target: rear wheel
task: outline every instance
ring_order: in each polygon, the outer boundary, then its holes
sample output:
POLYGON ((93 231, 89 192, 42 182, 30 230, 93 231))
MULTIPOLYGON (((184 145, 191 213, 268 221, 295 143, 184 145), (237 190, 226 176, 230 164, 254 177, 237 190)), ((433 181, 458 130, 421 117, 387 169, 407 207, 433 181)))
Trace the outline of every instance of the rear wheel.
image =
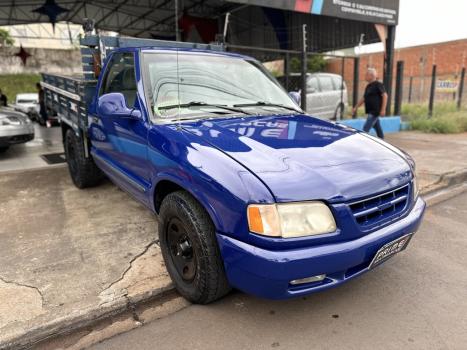
POLYGON ((91 157, 85 158, 85 152, 84 145, 81 139, 78 138, 72 129, 68 129, 65 138, 65 151, 70 175, 74 184, 81 189, 97 185, 103 177, 103 175, 99 168, 98 169, 91 157))
POLYGON ((343 117, 344 110, 344 106, 341 104, 337 106, 334 116, 334 119, 332 120, 337 120, 341 118, 341 113, 343 117))
POLYGON ((205 210, 191 195, 184 191, 178 191, 168 195, 162 203, 159 218, 159 236, 162 252, 167 269, 178 292, 191 302, 199 304, 207 304, 220 298, 229 292, 230 288, 227 281, 215 234, 214 226, 205 210))

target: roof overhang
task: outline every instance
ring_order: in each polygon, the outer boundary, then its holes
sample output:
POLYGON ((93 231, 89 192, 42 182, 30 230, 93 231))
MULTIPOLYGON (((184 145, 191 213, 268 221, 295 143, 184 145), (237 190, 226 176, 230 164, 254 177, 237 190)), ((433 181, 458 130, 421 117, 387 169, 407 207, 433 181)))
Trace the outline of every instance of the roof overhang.
POLYGON ((154 38, 168 40, 175 40, 177 23, 184 41, 209 43, 215 39, 216 34, 222 34, 227 12, 231 13, 227 39, 227 44, 264 48, 268 48, 270 52, 263 54, 265 58, 273 58, 275 49, 301 50, 301 29, 303 24, 308 24, 308 49, 313 52, 323 52, 354 47, 360 43, 367 44, 381 41, 373 25, 377 23, 394 24, 398 22, 399 0, 187 0, 179 1, 183 6, 178 13, 179 19, 176 24, 174 0, 11 0, 0 2, 0 25, 7 25, 37 23, 50 23, 52 18, 60 22, 83 24, 86 17, 94 19, 96 26, 99 30, 115 31, 122 35, 143 38, 154 38), (58 8, 45 14, 38 10, 53 2, 58 8), (394 17, 384 19, 375 12, 389 14, 394 17))

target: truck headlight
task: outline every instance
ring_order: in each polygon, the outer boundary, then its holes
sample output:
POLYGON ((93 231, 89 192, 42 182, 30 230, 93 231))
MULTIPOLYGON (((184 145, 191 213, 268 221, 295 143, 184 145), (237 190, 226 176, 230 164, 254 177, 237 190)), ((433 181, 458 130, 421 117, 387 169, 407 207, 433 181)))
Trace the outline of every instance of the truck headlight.
POLYGON ((328 206, 322 202, 310 202, 279 204, 273 204, 261 205, 257 204, 249 205, 247 210, 249 227, 250 231, 257 234, 266 236, 288 238, 310 236, 331 233, 337 230, 335 220, 328 206))

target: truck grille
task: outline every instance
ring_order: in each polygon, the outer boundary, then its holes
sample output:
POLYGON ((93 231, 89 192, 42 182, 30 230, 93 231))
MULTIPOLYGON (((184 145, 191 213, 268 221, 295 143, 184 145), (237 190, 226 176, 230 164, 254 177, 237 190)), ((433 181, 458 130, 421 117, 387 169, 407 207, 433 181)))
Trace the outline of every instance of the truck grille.
POLYGON ((383 194, 356 202, 349 205, 354 217, 358 224, 364 227, 370 227, 390 220, 390 219, 406 210, 410 195, 409 185, 405 186, 383 194))

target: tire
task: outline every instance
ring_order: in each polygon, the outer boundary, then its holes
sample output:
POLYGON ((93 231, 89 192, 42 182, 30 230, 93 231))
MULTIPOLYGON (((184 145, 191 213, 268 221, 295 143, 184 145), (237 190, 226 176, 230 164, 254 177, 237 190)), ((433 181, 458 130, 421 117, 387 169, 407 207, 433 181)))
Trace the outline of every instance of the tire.
POLYGON ((75 186, 82 189, 89 187, 96 186, 103 179, 103 174, 93 161, 92 157, 86 158, 84 146, 82 140, 78 138, 72 129, 67 129, 65 137, 65 151, 70 175, 75 186))
POLYGON ((228 283, 216 238, 214 225, 203 207, 188 193, 184 191, 178 191, 170 194, 163 200, 159 215, 159 239, 163 256, 167 269, 178 292, 190 302, 198 304, 208 304, 226 295, 231 289, 228 283))
POLYGON ((345 108, 343 111, 343 105, 341 104, 339 104, 336 109, 335 112, 333 120, 338 120, 339 116, 340 118, 341 112, 342 111, 344 115, 345 111, 345 108))
POLYGON ((9 146, 1 146, 0 149, 0 153, 2 153, 6 152, 9 148, 9 146))

